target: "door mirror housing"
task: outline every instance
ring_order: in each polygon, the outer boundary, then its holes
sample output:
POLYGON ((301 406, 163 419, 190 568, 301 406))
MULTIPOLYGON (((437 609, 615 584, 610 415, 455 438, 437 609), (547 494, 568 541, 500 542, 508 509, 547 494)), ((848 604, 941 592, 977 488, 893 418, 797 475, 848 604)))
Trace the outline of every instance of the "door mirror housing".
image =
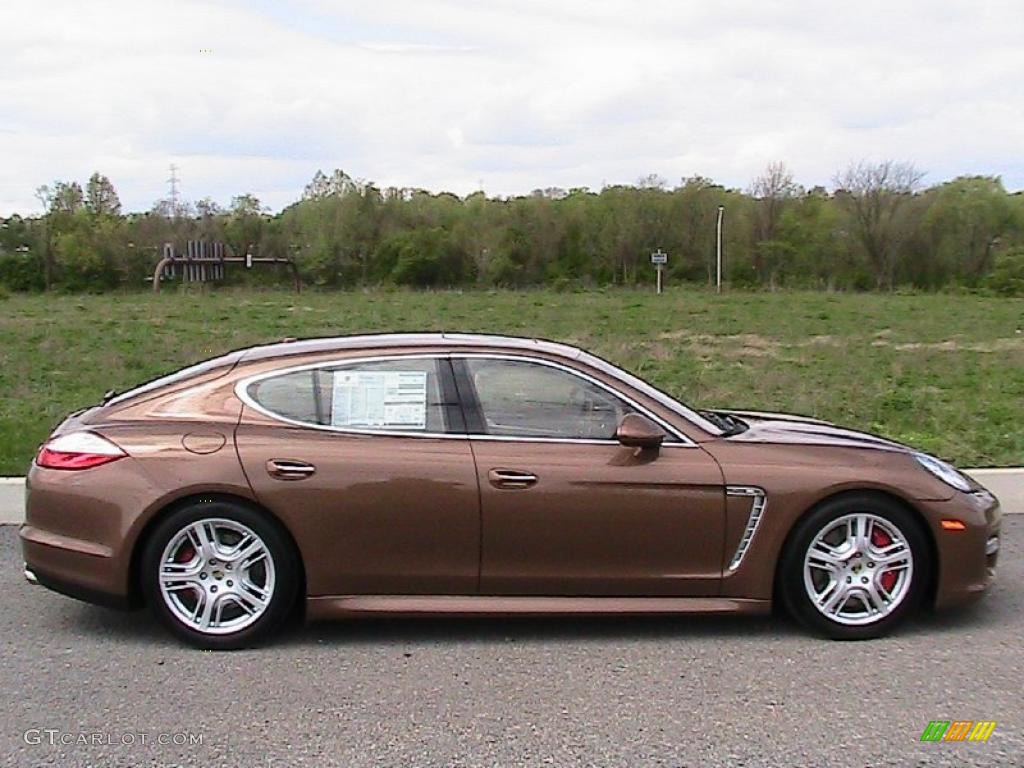
POLYGON ((624 415, 616 430, 616 438, 623 446, 647 449, 658 449, 667 435, 657 424, 644 416, 634 413, 624 415))

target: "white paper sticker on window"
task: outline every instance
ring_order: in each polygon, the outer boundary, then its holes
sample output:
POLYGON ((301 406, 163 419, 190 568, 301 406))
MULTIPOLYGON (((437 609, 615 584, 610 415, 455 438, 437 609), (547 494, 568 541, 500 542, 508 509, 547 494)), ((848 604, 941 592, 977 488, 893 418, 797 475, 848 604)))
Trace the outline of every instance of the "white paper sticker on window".
POLYGON ((333 379, 332 406, 332 425, 342 427, 403 430, 422 430, 426 428, 426 385, 427 373, 423 371, 335 371, 333 379))

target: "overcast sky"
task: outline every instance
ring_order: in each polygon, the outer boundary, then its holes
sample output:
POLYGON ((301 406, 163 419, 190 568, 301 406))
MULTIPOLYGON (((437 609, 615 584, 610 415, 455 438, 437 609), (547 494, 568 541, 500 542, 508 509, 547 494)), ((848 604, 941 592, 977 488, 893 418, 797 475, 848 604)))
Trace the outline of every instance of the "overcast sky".
POLYGON ((845 3, 702 0, 428 0, 152 2, 145 0, 1 0, 0 5, 0 214, 39 212, 33 189, 58 178, 84 182, 95 169, 111 177, 128 210, 145 210, 167 193, 168 165, 177 164, 182 196, 227 204, 235 193, 252 192, 275 211, 297 198, 317 169, 338 169, 379 184, 508 195, 543 187, 603 186, 657 173, 674 185, 684 176, 702 174, 728 186, 745 187, 771 160, 784 160, 803 185, 828 184, 836 170, 859 158, 910 160, 927 172, 926 184, 968 173, 1001 175, 1010 190, 1024 188, 1024 2, 925 0, 845 3))

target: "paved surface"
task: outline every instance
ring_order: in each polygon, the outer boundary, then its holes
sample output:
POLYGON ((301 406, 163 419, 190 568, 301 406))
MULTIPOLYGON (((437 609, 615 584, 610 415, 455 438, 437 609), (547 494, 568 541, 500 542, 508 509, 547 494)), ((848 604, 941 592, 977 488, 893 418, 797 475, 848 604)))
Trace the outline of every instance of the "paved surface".
POLYGON ((1024 766, 1024 516, 1005 519, 999 583, 985 601, 961 612, 919 618, 895 637, 858 644, 816 640, 781 620, 690 617, 646 619, 382 620, 295 628, 269 648, 235 653, 206 653, 186 649, 168 638, 147 613, 124 614, 72 601, 23 582, 14 526, 0 526, 0 682, 0 765, 11 766, 432 766, 1024 766), (989 743, 919 743, 925 725, 935 719, 997 720, 989 743), (178 734, 202 737, 199 747, 160 746, 156 741, 178 734), (97 745, 59 745, 81 733, 105 740, 97 745), (58 729, 50 745, 45 729, 58 729))
MULTIPOLYGON (((988 488, 1000 499, 1004 513, 1024 513, 1024 469, 974 469, 966 471, 988 488)), ((0 477, 0 524, 20 524, 24 519, 24 478, 16 477, 0 477)))
POLYGON ((1017 513, 1024 514, 1024 469, 1016 468, 1005 468, 1001 469, 970 469, 965 471, 996 495, 999 499, 1004 513, 1017 513))
POLYGON ((25 501, 24 478, 20 477, 0 477, 0 524, 20 524, 24 519, 24 507, 25 501))

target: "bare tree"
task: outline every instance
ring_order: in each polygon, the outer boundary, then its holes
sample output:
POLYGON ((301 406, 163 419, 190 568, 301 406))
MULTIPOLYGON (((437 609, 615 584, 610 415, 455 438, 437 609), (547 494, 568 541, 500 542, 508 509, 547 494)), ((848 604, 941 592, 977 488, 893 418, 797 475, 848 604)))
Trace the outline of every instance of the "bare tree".
POLYGON ((793 175, 783 162, 773 162, 751 183, 750 194, 755 198, 754 241, 753 257, 755 271, 762 282, 767 279, 767 254, 772 253, 782 214, 786 206, 793 197, 799 193, 799 187, 794 181, 793 175))
POLYGON ((875 164, 861 161, 850 166, 835 177, 836 198, 849 214, 856 236, 863 247, 878 288, 893 289, 900 245, 908 233, 904 222, 900 218, 903 207, 912 197, 924 175, 912 163, 888 160, 875 164))
POLYGON ((657 174, 653 173, 641 177, 637 181, 636 186, 642 189, 648 189, 665 190, 668 185, 668 181, 664 178, 657 174))
POLYGON ((43 244, 43 267, 44 287, 47 291, 51 290, 53 279, 52 226, 50 218, 54 195, 49 185, 41 185, 35 189, 35 196, 43 208, 43 214, 40 219, 43 226, 42 236, 43 244))
POLYGON ((50 213, 68 216, 73 215, 83 208, 85 201, 84 193, 80 184, 74 181, 70 182, 56 181, 53 186, 50 198, 50 213))

